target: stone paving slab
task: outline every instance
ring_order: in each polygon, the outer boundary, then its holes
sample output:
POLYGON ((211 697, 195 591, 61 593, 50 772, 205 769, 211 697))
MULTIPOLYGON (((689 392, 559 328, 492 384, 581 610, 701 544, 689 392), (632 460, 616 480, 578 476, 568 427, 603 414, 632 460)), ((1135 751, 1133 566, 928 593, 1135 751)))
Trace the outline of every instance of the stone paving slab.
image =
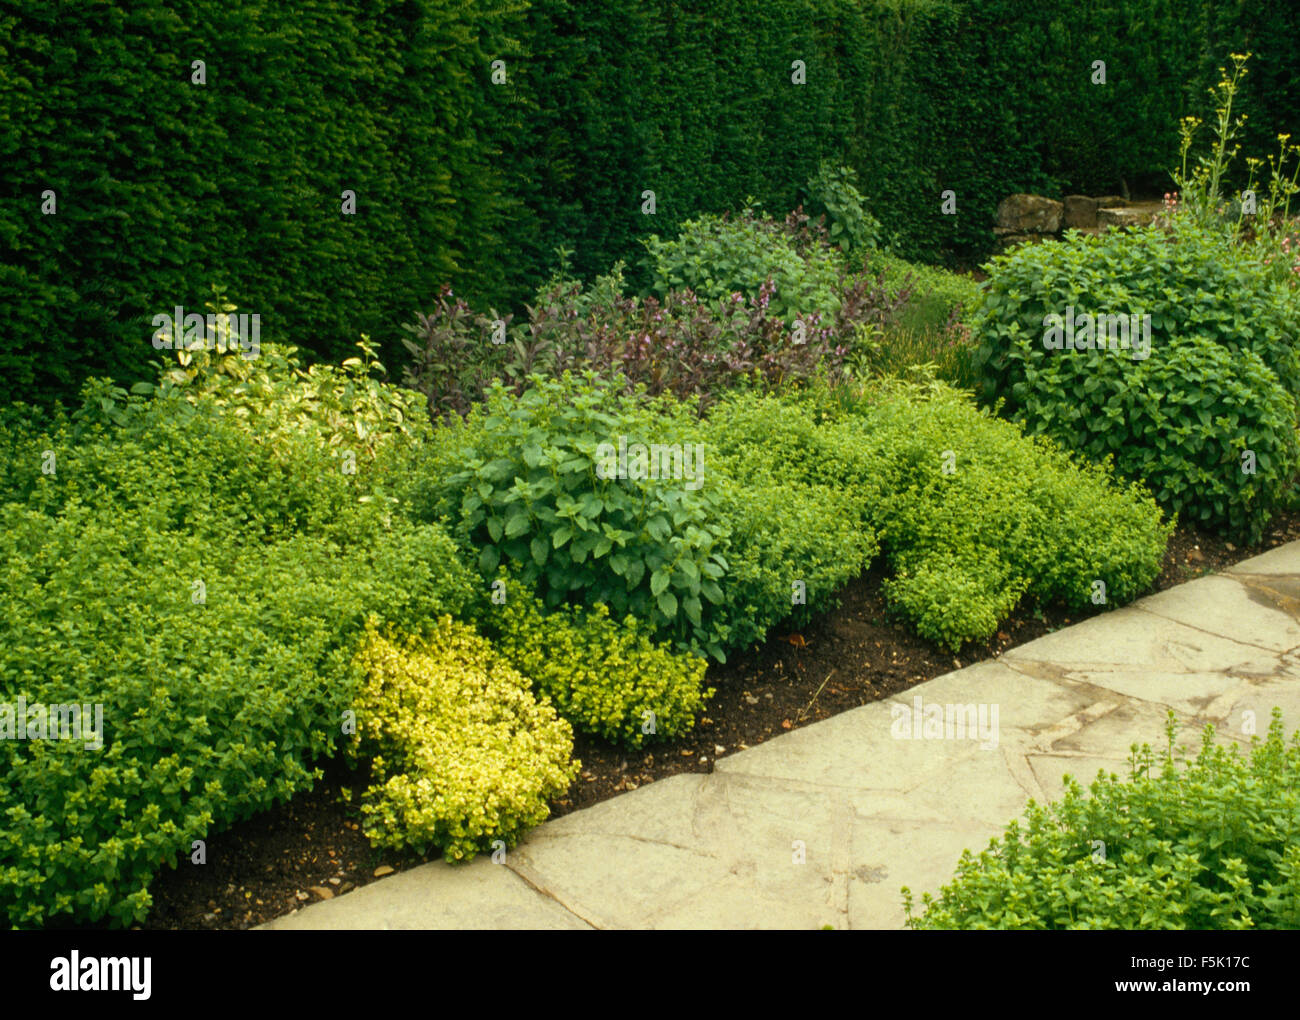
POLYGON ((1132 743, 1162 747, 1165 714, 1172 709, 1182 723, 1178 746, 1194 752, 1202 725, 1212 721, 1222 738, 1242 742, 1267 729, 1272 708, 1281 706, 1289 733, 1300 727, 1300 546, 1297 542, 1030 642, 1003 655, 719 759, 712 774, 686 774, 660 781, 541 825, 498 865, 485 856, 462 865, 426 864, 270 922, 265 928, 736 928, 899 928, 905 920, 899 888, 907 884, 918 897, 948 882, 963 848, 980 851, 1027 803, 1060 797, 1067 772, 1087 786, 1101 768, 1125 776, 1132 743))
POLYGON ((453 867, 427 865, 377 880, 335 899, 318 903, 260 927, 272 928, 304 928, 424 930, 434 928, 489 930, 522 928, 565 929, 586 929, 592 927, 552 900, 539 894, 514 872, 493 863, 487 855, 453 867), (331 917, 315 914, 314 907, 328 907, 332 904, 345 908, 331 917))
POLYGON ((1235 641, 1274 651, 1285 651, 1300 645, 1300 623, 1286 611, 1281 593, 1248 575, 1239 574, 1234 576, 1212 576, 1199 579, 1138 600, 1135 607, 1202 631, 1229 635, 1235 641), (1207 607, 1213 607, 1213 617, 1206 620, 1207 607))
POLYGON ((1239 562, 1227 568, 1225 572, 1229 574, 1288 575, 1295 577, 1300 574, 1296 561, 1296 543, 1292 542, 1256 556, 1239 562))

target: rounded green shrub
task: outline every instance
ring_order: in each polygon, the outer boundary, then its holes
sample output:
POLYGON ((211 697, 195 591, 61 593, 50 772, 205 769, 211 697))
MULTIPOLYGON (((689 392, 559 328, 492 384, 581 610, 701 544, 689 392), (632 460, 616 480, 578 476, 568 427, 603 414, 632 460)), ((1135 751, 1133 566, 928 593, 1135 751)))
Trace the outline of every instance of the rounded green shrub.
POLYGON ((1298 305, 1293 293, 1275 283, 1268 269, 1247 251, 1209 233, 1185 226, 1174 236, 1153 228, 1022 247, 996 259, 972 327, 981 344, 974 357, 985 403, 1003 402, 1004 413, 1097 462, 1112 454, 1121 474, 1146 481, 1162 504, 1193 523, 1254 540, 1295 483, 1300 464, 1296 430, 1300 417, 1300 346, 1297 342, 1298 305), (1067 328, 1080 334, 1072 350, 1067 328))
MULTIPOLYGON (((1109 468, 1082 463, 1049 440, 1024 434, 1021 427, 979 410, 967 396, 949 388, 886 384, 876 388, 870 403, 858 407, 863 447, 873 455, 887 494, 872 509, 883 543, 899 571, 913 572, 933 557, 977 567, 971 579, 996 578, 995 587, 1021 588, 1039 604, 1058 602, 1074 610, 1127 603, 1142 594, 1158 575, 1172 525, 1141 487, 1115 478, 1109 468), (1094 601, 1098 580, 1104 585, 1105 602, 1094 601)), ((968 633, 988 637, 992 630, 968 633)))
POLYGON ((714 691, 704 688, 706 659, 653 640, 650 628, 632 614, 616 621, 603 602, 588 609, 565 605, 550 612, 521 583, 503 578, 504 601, 483 603, 479 622, 502 658, 533 682, 536 692, 552 701, 561 715, 578 730, 636 749, 647 743, 680 737, 694 728, 695 716, 714 691))
POLYGON ((869 567, 879 549, 873 529, 859 524, 860 507, 851 494, 826 485, 809 485, 757 477, 736 464, 718 483, 725 499, 722 511, 731 535, 725 552, 729 569, 722 582, 725 596, 722 611, 729 647, 744 648, 761 641, 774 626, 788 620, 795 628, 836 606, 835 594, 869 567))
POLYGON ((424 519, 448 518, 466 553, 476 555, 482 576, 490 580, 504 563, 552 609, 568 602, 590 606, 604 602, 618 618, 631 614, 691 647, 721 657, 723 638, 713 620, 723 596, 725 529, 709 479, 711 469, 685 408, 665 399, 642 405, 591 375, 579 380, 567 374, 560 379, 533 378, 531 387, 517 397, 498 383, 489 395, 487 407, 437 432, 411 499, 424 519))
POLYGON ((861 428, 852 420, 837 420, 795 391, 778 395, 736 394, 720 402, 710 413, 707 422, 710 446, 732 476, 742 481, 753 478, 784 484, 797 483, 846 493, 855 506, 854 520, 861 524, 869 523, 872 506, 885 496, 885 488, 872 462, 863 455, 861 428))
POLYGON ((1145 481, 1157 500, 1189 523, 1255 540, 1294 487, 1300 460, 1294 404, 1277 377, 1251 349, 1233 352, 1200 336, 1179 339, 1167 352, 1135 365, 1109 352, 1085 366, 1082 359, 1062 357, 1033 373, 1037 386, 1025 397, 1024 420, 1065 442, 1070 437, 1096 459, 1112 457, 1120 474, 1145 481))
POLYGON ((424 853, 436 846, 449 862, 474 856, 499 839, 512 847, 526 830, 549 816, 549 801, 567 791, 581 764, 572 760, 572 730, 549 703, 534 700, 526 679, 508 665, 472 629, 444 615, 427 636, 399 641, 369 629, 356 661, 367 679, 355 702, 358 726, 354 747, 372 756, 372 783, 362 797, 363 829, 374 846, 424 853))
POLYGON ((969 548, 955 555, 927 550, 928 555, 916 557, 917 567, 900 566, 894 577, 884 580, 882 590, 892 610, 910 621, 918 634, 942 646, 957 651, 965 640, 991 636, 1016 607, 1028 586, 1027 579, 1015 576, 994 549, 969 548))
POLYGON ((1160 776, 1149 745, 1133 749, 1130 781, 1122 783, 1115 774, 1100 774, 1086 795, 1077 781, 1067 776, 1064 798, 1045 807, 1030 801, 1023 823, 1015 821, 978 856, 964 850, 954 880, 936 896, 924 894, 921 913, 914 915, 911 891, 903 889, 909 928, 920 929, 1294 929, 1300 925, 1300 732, 1286 743, 1279 709, 1275 709, 1266 740, 1253 742, 1249 758, 1213 742, 1213 726, 1206 727, 1199 755, 1183 769, 1175 765, 1173 713, 1160 776))
POLYGON ((425 519, 447 516, 467 556, 477 557, 486 581, 500 562, 554 610, 567 603, 608 606, 614 619, 637 616, 658 636, 673 636, 683 647, 723 659, 728 650, 750 646, 785 618, 804 620, 869 565, 878 547, 862 508, 875 497, 868 466, 853 462, 846 444, 838 461, 830 454, 837 444, 857 441, 810 421, 787 421, 794 433, 771 427, 783 404, 758 397, 731 397, 701 423, 669 399, 644 403, 570 379, 539 383, 521 397, 500 393, 490 409, 438 430, 417 467, 410 498, 425 519), (693 444, 703 455, 695 481, 600 478, 598 444, 616 442, 621 435, 630 442, 693 444), (791 466, 809 465, 810 478, 792 481, 791 466), (701 542, 709 542, 709 557, 698 563, 692 559, 701 542), (664 610, 665 603, 684 619, 685 629, 664 610))
POLYGON ((684 223, 677 239, 664 240, 655 235, 645 240, 653 289, 661 298, 671 291, 689 289, 701 297, 714 301, 736 293, 757 296, 769 280, 774 286, 769 299, 773 313, 791 325, 796 318, 830 323, 840 307, 839 282, 844 263, 835 249, 816 245, 801 253, 790 235, 772 220, 755 216, 748 210, 735 220, 709 215, 684 223))
MULTIPOLYGON (((849 502, 825 504, 857 537, 844 545, 851 563, 877 545, 895 574, 884 586, 892 610, 911 622, 923 635, 957 650, 965 641, 990 638, 1024 593, 1040 603, 1059 602, 1073 609, 1125 603, 1140 595, 1157 576, 1171 528, 1152 499, 1130 483, 1117 484, 1107 468, 1077 463, 1050 441, 1024 435, 1020 426, 997 419, 975 406, 968 396, 941 385, 925 386, 894 381, 873 386, 849 409, 816 393, 723 401, 710 418, 719 458, 736 477, 779 480, 794 507, 800 486, 827 487, 849 502)), ((813 535, 834 526, 822 521, 813 535)), ((788 574, 802 567, 791 562, 788 574)))
POLYGON ((727 596, 722 607, 730 646, 743 648, 762 640, 773 626, 788 619, 797 626, 833 606, 836 593, 870 566, 880 547, 866 507, 880 496, 866 464, 855 455, 854 440, 835 424, 817 421, 781 399, 750 394, 727 397, 712 410, 703 431, 717 465, 717 481, 729 537, 725 555, 730 568, 722 583, 727 596))

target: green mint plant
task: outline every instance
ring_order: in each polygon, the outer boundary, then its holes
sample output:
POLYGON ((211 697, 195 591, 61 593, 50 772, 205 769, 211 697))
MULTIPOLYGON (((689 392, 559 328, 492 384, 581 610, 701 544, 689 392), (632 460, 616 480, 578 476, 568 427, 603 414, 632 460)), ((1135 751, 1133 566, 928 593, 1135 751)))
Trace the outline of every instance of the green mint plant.
POLYGON ((780 224, 747 208, 736 219, 707 215, 684 223, 677 238, 668 241, 655 235, 645 239, 652 290, 662 298, 671 291, 690 290, 705 300, 717 301, 735 294, 756 295, 766 287, 773 314, 791 326, 797 318, 815 319, 819 323, 832 321, 840 307, 838 285, 843 266, 838 250, 820 245, 800 251, 780 224))
POLYGON ((826 223, 830 240, 845 253, 860 256, 880 248, 883 228, 879 222, 868 210, 865 198, 856 186, 857 175, 854 169, 822 161, 817 172, 808 179, 804 189, 808 197, 807 208, 812 215, 823 217, 826 223))
POLYGON ((709 486, 707 457, 680 406, 659 400, 640 408, 590 373, 579 379, 567 373, 560 379, 531 378, 529 388, 518 397, 498 382, 488 393, 487 405, 441 437, 448 462, 461 461, 463 468, 443 474, 436 468, 423 480, 422 511, 429 518, 447 514, 467 551, 475 551, 482 576, 491 580, 500 564, 510 564, 551 610, 565 603, 605 604, 620 618, 630 613, 689 647, 721 658, 725 636, 711 622, 724 595, 719 583, 727 570, 715 491, 709 486), (617 450, 639 445, 660 458, 644 465, 656 477, 640 476, 631 469, 609 478, 610 447, 617 450), (668 477, 658 469, 668 463, 668 477))
POLYGON ((970 325, 979 342, 972 361, 982 402, 1017 421, 1098 463, 1110 458, 1123 476, 1147 483, 1163 505, 1192 523, 1249 541, 1258 536, 1292 489, 1300 464, 1295 425, 1300 421, 1300 361, 1296 291, 1279 282, 1258 247, 1237 242, 1222 229, 1198 224, 1189 216, 1173 232, 1158 226, 1021 247, 990 262, 990 276, 970 325), (1070 350, 1050 346, 1047 331, 1052 316, 1071 318, 1081 313, 1096 319, 1099 332, 1103 315, 1149 335, 1147 354, 1106 344, 1070 350))

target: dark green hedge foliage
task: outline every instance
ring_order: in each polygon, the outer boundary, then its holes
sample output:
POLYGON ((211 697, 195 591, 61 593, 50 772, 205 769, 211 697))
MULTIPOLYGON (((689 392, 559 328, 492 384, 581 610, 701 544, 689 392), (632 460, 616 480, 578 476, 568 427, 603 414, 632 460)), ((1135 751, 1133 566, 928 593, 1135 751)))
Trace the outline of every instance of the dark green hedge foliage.
POLYGON ((502 233, 511 193, 493 149, 512 129, 498 120, 496 96, 489 100, 491 58, 511 55, 511 9, 444 0, 282 3, 260 0, 143 2, 127 5, 34 3, 0 18, 0 262, 0 399, 32 399, 49 390, 70 394, 88 373, 109 375, 122 383, 152 376, 151 318, 178 305, 200 313, 210 284, 219 284, 243 311, 261 315, 261 340, 298 343, 324 357, 343 358, 363 331, 377 336, 470 265, 485 292, 499 286, 509 269, 502 233), (57 213, 41 215, 43 190, 56 192, 57 213), (356 216, 342 215, 343 190, 356 192, 356 216), (206 62, 206 85, 191 83, 194 60, 206 62))
POLYGON ((547 242, 577 249, 575 264, 587 275, 638 251, 634 239, 652 231, 670 237, 685 218, 738 207, 748 194, 774 212, 791 208, 822 157, 853 166, 876 214, 907 257, 933 257, 946 248, 971 257, 988 252, 996 202, 1012 191, 1114 193, 1126 183, 1164 188, 1177 151, 1179 117, 1202 110, 1205 90, 1233 49, 1255 51, 1259 73, 1247 82, 1251 151, 1272 151, 1276 130, 1299 130, 1294 65, 1285 40, 1300 33, 1300 14, 1284 0, 1251 0, 1231 6, 1200 0, 964 0, 723 0, 688 6, 658 0, 636 5, 610 5, 599 0, 534 0, 529 15, 525 90, 533 98, 531 144, 518 143, 530 189, 525 201, 540 214, 547 242), (956 191, 958 215, 940 213, 940 192, 956 191), (656 191, 656 215, 641 214, 641 193, 656 191), (806 85, 791 84, 791 62, 806 64, 806 85), (1091 83, 1095 60, 1106 61, 1106 85, 1091 83))
POLYGON ((0 398, 71 392, 92 371, 126 382, 150 376, 149 316, 178 304, 196 306, 216 283, 243 309, 263 315, 265 337, 337 358, 368 331, 397 366, 397 324, 432 303, 443 281, 484 301, 518 304, 544 279, 556 246, 568 246, 583 277, 640 254, 640 236, 674 236, 684 219, 738 207, 749 194, 773 212, 792 208, 823 159, 852 167, 886 235, 907 258, 986 255, 996 202, 1013 190, 1115 192, 1124 182, 1162 186, 1177 153, 1177 119, 1203 108, 1204 91, 1231 49, 1256 51, 1241 110, 1250 114, 1247 152, 1266 152, 1279 129, 1300 136, 1290 43, 1300 32, 1300 15, 1289 0, 1044 0, 720 0, 609 5, 605 0, 511 0, 491 5, 445 0, 273 3, 266 0, 147 0, 127 6, 26 4, 0 20, 0 398), (357 216, 340 215, 341 190, 357 192, 357 216), (41 216, 41 192, 56 191, 58 214, 41 216), (191 61, 206 61, 207 85, 191 85, 191 61), (940 213, 943 190, 956 192, 957 216, 940 213), (1106 61, 1107 84, 1091 84, 1092 61, 1106 61), (807 84, 792 84, 792 61, 804 61, 807 84), (645 190, 656 193, 655 215, 641 212, 645 190), (491 62, 504 60, 505 82, 493 84, 491 62))

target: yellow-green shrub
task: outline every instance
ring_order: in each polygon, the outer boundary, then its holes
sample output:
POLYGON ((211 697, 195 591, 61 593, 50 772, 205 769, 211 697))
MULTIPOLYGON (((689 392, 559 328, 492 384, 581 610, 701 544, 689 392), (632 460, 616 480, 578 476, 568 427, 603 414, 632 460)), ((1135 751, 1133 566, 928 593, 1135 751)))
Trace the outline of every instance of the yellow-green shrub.
POLYGON ((671 739, 691 731, 696 713, 714 692, 703 687, 706 659, 652 640, 650 625, 630 615, 620 622, 610 617, 609 607, 599 602, 590 610, 565 604, 551 613, 519 583, 508 581, 506 601, 486 608, 483 621, 499 654, 534 683, 535 691, 553 700, 560 714, 577 729, 636 749, 653 739, 671 739))
POLYGON ((567 790, 581 764, 572 760, 572 730, 547 702, 533 699, 527 680, 495 654, 490 645, 470 628, 444 615, 430 636, 397 642, 370 627, 357 659, 367 679, 355 706, 358 724, 355 748, 373 754, 372 784, 363 796, 364 831, 375 846, 423 851, 436 845, 448 861, 471 857, 499 838, 512 847, 524 831, 547 818, 549 800, 567 790))

